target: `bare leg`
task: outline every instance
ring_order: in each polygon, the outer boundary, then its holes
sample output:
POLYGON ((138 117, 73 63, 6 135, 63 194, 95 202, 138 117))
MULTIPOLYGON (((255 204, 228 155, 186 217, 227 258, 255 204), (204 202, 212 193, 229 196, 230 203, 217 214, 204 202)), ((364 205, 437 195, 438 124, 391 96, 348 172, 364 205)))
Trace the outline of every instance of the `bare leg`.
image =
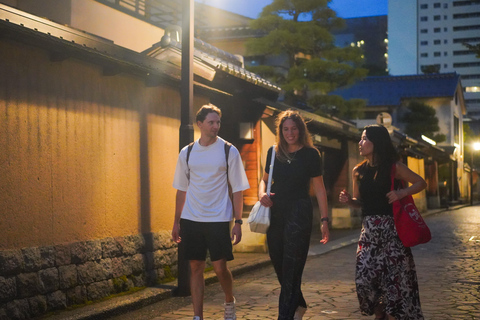
POLYGON ((205 284, 204 277, 205 261, 197 260, 190 260, 191 275, 190 286, 191 293, 194 312, 194 316, 199 316, 203 320, 203 305, 205 284))
POLYGON ((223 291, 225 295, 225 303, 234 302, 233 289, 233 279, 232 275, 230 271, 227 267, 227 263, 225 259, 220 260, 212 262, 214 270, 218 278, 223 291))

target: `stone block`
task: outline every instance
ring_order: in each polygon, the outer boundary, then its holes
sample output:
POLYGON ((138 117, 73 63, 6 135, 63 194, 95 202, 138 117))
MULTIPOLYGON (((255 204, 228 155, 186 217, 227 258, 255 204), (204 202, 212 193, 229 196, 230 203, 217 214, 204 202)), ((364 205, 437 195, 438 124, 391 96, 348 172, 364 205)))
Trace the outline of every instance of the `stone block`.
POLYGON ((132 262, 133 258, 130 256, 126 257, 123 257, 122 259, 123 271, 123 275, 130 275, 133 273, 132 262))
POLYGON ((137 254, 133 256, 131 261, 132 265, 132 273, 134 274, 138 274, 144 272, 145 268, 145 266, 144 255, 140 254, 137 254))
POLYGON ((55 246, 55 260, 56 266, 60 266, 67 265, 71 264, 71 254, 70 245, 68 244, 61 244, 55 246))
POLYGON ((59 274, 59 283, 60 289, 66 289, 76 287, 78 283, 78 279, 77 266, 75 265, 69 265, 65 266, 61 266, 58 268, 59 274))
POLYGON ((66 294, 59 290, 54 292, 50 293, 46 296, 47 300, 47 308, 49 311, 65 309, 67 305, 66 302, 66 294))
POLYGON ((72 263, 77 264, 84 263, 88 261, 92 261, 101 259, 102 255, 102 249, 101 240, 90 240, 88 241, 84 241, 73 243, 70 246, 72 263))
POLYGON ((94 261, 89 261, 85 263, 77 266, 78 280, 79 284, 89 284, 93 282, 94 282, 97 277, 97 265, 94 261))
POLYGON ((27 299, 21 299, 19 300, 15 300, 11 301, 6 304, 6 311, 8 319, 26 319, 31 318, 31 316, 30 307, 27 299))
POLYGON ((5 250, 0 252, 0 275, 5 276, 14 275, 20 272, 23 268, 23 258, 22 254, 20 250, 5 250))
POLYGON ((144 251, 144 239, 142 235, 131 235, 127 236, 122 239, 117 239, 122 246, 122 250, 125 255, 134 255, 136 254, 144 251))
POLYGON ((126 275, 124 272, 124 267, 123 260, 121 257, 111 258, 111 263, 112 277, 115 278, 122 277, 120 276, 126 275))
POLYGON ((95 281, 110 279, 112 278, 113 271, 112 270, 112 259, 108 258, 106 259, 100 260, 97 264, 97 268, 99 272, 98 277, 95 281))
POLYGON ((38 295, 27 299, 29 304, 32 316, 38 316, 42 315, 47 312, 47 301, 46 296, 42 295, 38 295))
POLYGON ((68 306, 85 304, 88 300, 87 291, 86 286, 81 285, 83 286, 77 286, 66 291, 66 301, 68 306))
POLYGON ((6 301, 10 300, 15 297, 16 297, 17 293, 17 289, 16 284, 15 277, 1 277, 0 275, 0 301, 6 301))
POLYGON ((44 269, 54 267, 56 262, 56 256, 55 247, 51 246, 48 246, 44 247, 40 247, 41 264, 41 268, 44 269))
POLYGON ((110 258, 117 257, 121 256, 122 252, 122 249, 120 244, 113 238, 106 238, 101 240, 102 252, 102 257, 105 258, 110 258))
POLYGON ((17 281, 17 293, 18 297, 23 298, 34 296, 40 294, 40 284, 39 279, 37 273, 23 273, 16 276, 17 281))
POLYGON ((105 280, 107 281, 103 281, 97 282, 87 285, 87 295, 89 300, 94 301, 101 299, 110 295, 114 293, 114 289, 113 282, 112 280, 105 280))
POLYGON ((27 272, 32 272, 40 270, 42 266, 42 262, 40 253, 40 249, 37 247, 31 247, 29 248, 25 248, 21 250, 22 252, 23 257, 24 261, 24 271, 27 272))
POLYGON ((44 294, 47 293, 57 291, 59 288, 59 278, 58 269, 56 268, 50 268, 48 269, 40 270, 38 273, 39 282, 40 286, 40 292, 44 294))

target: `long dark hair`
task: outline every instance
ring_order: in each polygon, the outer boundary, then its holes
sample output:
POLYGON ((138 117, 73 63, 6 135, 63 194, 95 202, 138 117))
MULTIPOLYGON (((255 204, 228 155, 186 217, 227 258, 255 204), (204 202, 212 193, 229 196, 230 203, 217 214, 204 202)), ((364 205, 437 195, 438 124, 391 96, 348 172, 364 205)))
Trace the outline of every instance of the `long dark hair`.
POLYGON ((307 147, 313 148, 313 144, 311 136, 304 120, 300 114, 296 111, 292 110, 288 110, 279 114, 276 121, 276 140, 277 144, 276 149, 277 159, 283 162, 292 159, 288 151, 288 144, 285 139, 283 135, 283 125, 286 120, 290 119, 295 122, 296 125, 299 130, 299 137, 298 141, 302 146, 307 147))
MULTIPOLYGON (((378 172, 379 176, 385 177, 390 175, 392 165, 399 160, 399 156, 392 142, 390 135, 388 131, 384 126, 378 125, 369 125, 364 128, 368 140, 372 142, 373 146, 373 150, 372 165, 378 166, 378 172)), ((358 166, 360 172, 358 173, 362 174, 363 169, 367 163, 366 164, 366 160, 361 163, 358 166)))

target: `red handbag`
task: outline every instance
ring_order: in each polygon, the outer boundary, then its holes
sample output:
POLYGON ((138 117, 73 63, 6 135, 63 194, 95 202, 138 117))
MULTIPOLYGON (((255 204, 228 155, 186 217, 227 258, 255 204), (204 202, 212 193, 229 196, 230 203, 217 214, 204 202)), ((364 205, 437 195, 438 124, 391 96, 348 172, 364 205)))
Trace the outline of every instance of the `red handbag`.
MULTIPOLYGON (((408 195, 398 201, 393 202, 393 215, 396 229, 399 237, 405 247, 412 247, 420 244, 429 242, 431 239, 431 234, 430 230, 416 207, 412 196, 408 195)), ((394 190, 394 180, 396 169, 396 164, 393 164, 391 172, 391 190, 394 190)), ((400 180, 401 188, 404 188, 404 182, 400 180)))

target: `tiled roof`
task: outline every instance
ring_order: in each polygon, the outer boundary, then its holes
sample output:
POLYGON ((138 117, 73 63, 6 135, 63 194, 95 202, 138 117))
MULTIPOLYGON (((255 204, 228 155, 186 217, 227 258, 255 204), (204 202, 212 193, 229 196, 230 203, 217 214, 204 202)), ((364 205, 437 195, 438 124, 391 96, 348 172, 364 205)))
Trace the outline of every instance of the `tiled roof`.
POLYGON ((460 75, 453 73, 446 73, 442 74, 415 75, 401 76, 384 76, 368 77, 351 86, 336 90, 329 94, 339 95, 347 100, 355 98, 358 98, 367 100, 367 106, 396 106, 400 104, 401 99, 406 98, 452 97, 454 96, 458 83, 460 80, 460 75))

